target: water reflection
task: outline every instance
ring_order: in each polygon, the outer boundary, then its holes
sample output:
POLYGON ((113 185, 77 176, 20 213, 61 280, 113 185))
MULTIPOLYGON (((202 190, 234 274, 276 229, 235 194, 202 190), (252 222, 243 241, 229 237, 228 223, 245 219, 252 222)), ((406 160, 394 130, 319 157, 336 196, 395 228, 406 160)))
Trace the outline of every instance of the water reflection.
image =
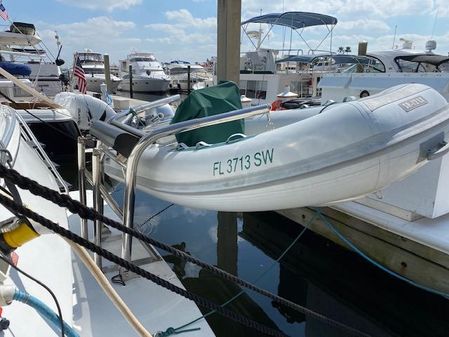
POLYGON ((238 255, 237 234, 237 213, 225 212, 217 212, 217 263, 218 267, 232 274, 237 276, 237 259, 238 255))
MULTIPOLYGON (((449 336, 449 301, 440 297, 425 292, 402 282, 373 267, 357 256, 314 234, 309 232, 289 252, 280 263, 278 294, 334 319, 375 336, 449 336)), ((298 225, 274 213, 245 214, 243 228, 241 235, 272 258, 278 257, 301 230, 298 225)), ((323 336, 344 336, 343 332, 315 320, 306 317, 305 337, 323 336)), ((279 305, 278 310, 289 321, 302 321, 305 317, 279 305)))

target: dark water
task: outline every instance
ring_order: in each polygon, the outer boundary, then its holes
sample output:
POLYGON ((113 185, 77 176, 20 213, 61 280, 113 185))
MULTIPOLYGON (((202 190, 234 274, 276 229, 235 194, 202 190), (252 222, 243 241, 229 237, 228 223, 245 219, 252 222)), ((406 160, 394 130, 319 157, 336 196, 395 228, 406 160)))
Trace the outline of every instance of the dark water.
MULTIPOLYGON (((245 213, 241 214, 199 210, 173 205, 149 222, 148 218, 171 204, 139 192, 136 201, 135 224, 144 232, 156 239, 184 250, 190 254, 255 284, 260 287, 340 322, 374 336, 435 337, 449 337, 449 300, 426 292, 394 278, 373 266, 354 253, 344 249, 308 230, 280 261, 276 261, 302 230, 301 226, 273 212, 245 213)), ((227 306, 231 310, 290 336, 325 337, 348 336, 348 333, 288 308, 245 289, 241 296, 227 306)), ((241 288, 191 264, 161 252, 188 290, 221 304, 227 301, 240 292, 241 288)), ((217 336, 261 336, 253 331, 213 313, 207 320, 217 336)), ((123 186, 118 184, 113 195, 120 204, 123 199, 123 186)))
MULTIPOLYGON (((301 231, 301 226, 273 212, 244 213, 240 214, 197 210, 174 205, 148 223, 147 219, 170 204, 139 192, 137 197, 135 222, 146 233, 159 240, 185 250, 191 254, 285 298, 373 336, 449 336, 449 300, 430 294, 391 277, 356 255, 311 232, 305 232, 297 244, 292 247, 280 262, 276 261, 301 231)), ((265 325, 279 330, 291 336, 321 337, 348 336, 345 332, 285 307, 273 303, 268 299, 246 290, 243 295, 229 305, 230 309, 265 325)), ((221 304, 225 302, 242 290, 238 287, 190 264, 186 264, 172 256, 165 256, 187 289, 221 304)), ((260 334, 213 314, 208 321, 217 336, 258 336, 260 334)), ((122 187, 114 193, 116 200, 122 201, 122 187)))

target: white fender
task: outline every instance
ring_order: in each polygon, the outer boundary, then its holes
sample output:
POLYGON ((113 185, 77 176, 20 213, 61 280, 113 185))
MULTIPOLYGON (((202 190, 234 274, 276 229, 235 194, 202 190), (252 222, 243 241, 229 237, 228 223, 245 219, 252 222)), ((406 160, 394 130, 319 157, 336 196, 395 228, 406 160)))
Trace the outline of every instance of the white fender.
POLYGON ((84 131, 88 131, 93 121, 99 120, 106 121, 112 117, 117 113, 108 104, 101 100, 89 95, 79 94, 67 92, 63 92, 55 95, 54 101, 68 110, 72 117, 78 125, 79 128, 84 131))

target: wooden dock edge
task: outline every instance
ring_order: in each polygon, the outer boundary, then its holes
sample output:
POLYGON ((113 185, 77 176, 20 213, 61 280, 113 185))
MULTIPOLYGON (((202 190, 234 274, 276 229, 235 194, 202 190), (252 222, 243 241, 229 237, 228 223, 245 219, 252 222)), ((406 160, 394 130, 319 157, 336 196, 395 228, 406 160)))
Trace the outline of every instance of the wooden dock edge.
MULTIPOLYGON (((330 208, 320 208, 322 215, 346 238, 353 244, 371 258, 392 271, 409 279, 421 285, 449 294, 449 255, 420 243, 407 239, 369 223, 349 215, 330 208)), ((280 214, 298 223, 303 226, 307 225, 310 230, 348 249, 352 249, 343 241, 318 217, 309 223, 316 211, 309 208, 296 208, 276 211, 280 214)))

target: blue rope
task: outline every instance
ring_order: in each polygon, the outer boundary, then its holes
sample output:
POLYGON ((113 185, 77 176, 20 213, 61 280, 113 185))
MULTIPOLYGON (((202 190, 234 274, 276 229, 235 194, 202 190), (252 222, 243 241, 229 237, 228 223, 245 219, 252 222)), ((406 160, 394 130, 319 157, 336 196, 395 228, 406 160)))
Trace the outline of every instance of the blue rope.
POLYGON ((315 210, 321 219, 331 230, 335 234, 346 244, 353 250, 369 262, 380 269, 394 277, 395 277, 412 285, 428 292, 445 297, 447 299, 449 299, 449 293, 448 293, 434 289, 418 283, 412 280, 389 269, 383 265, 371 258, 367 255, 339 232, 331 223, 331 222, 326 219, 319 210, 315 210))
MULTIPOLYGON (((302 236, 308 228, 307 228, 316 218, 317 214, 314 214, 308 223, 292 242, 276 260, 272 262, 270 266, 261 274, 257 277, 253 283, 255 284, 263 278, 267 273, 273 269, 273 268, 288 252, 297 242, 302 236)), ((164 332, 158 332, 155 337, 168 337, 173 335, 197 330, 201 328, 183 330, 179 330, 209 316, 217 311, 213 310, 177 328, 170 327, 164 332)), ((224 307, 231 303, 246 291, 242 290, 230 299, 222 304, 221 307, 224 307)))

